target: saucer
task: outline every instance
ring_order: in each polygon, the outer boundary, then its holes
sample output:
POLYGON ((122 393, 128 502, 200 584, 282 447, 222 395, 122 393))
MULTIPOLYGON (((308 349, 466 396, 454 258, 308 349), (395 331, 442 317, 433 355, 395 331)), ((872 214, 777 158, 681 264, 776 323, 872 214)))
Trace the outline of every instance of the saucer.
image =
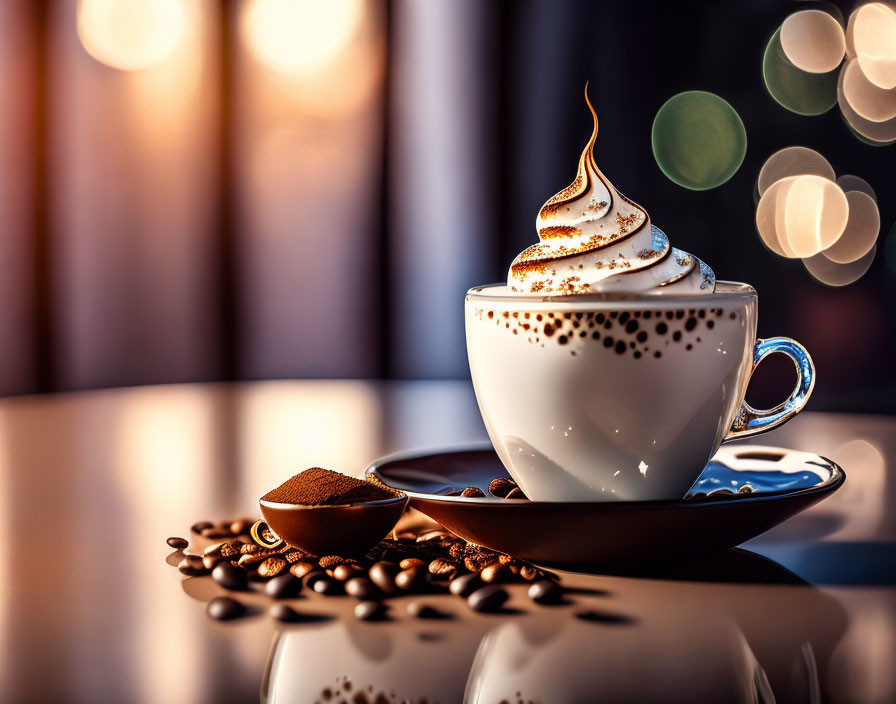
POLYGON ((375 461, 366 471, 391 487, 408 494, 412 506, 467 541, 535 562, 560 565, 609 564, 643 564, 648 561, 694 557, 733 547, 764 532, 836 491, 846 479, 841 467, 819 455, 780 448, 751 445, 729 445, 718 450, 684 499, 628 502, 555 502, 508 500, 489 496, 486 491, 492 478, 509 476, 493 449, 486 444, 444 451, 393 454, 375 461), (480 487, 488 496, 480 498, 447 495, 470 486, 480 487))

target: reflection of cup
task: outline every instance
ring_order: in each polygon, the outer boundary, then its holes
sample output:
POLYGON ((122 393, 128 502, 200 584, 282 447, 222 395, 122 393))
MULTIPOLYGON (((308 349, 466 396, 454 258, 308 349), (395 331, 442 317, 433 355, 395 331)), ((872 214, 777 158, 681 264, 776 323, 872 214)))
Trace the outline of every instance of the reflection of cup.
POLYGON ((432 623, 421 626, 403 621, 369 624, 340 620, 334 620, 320 625, 303 625, 286 628, 275 637, 261 688, 261 704, 299 704, 323 701, 401 702, 405 701, 462 702, 464 686, 478 645, 488 625, 450 622, 432 623))
POLYGON ((545 616, 502 624, 483 639, 468 681, 464 700, 468 704, 507 701, 574 703, 585 702, 635 702, 709 704, 724 702, 731 704, 775 701, 766 677, 738 627, 720 612, 707 615, 671 609, 668 613, 655 613, 645 622, 587 622, 568 615, 561 618, 545 616))
POLYGON ((814 368, 806 350, 789 338, 756 339, 757 301, 756 290, 745 284, 718 282, 715 294, 678 296, 604 294, 549 297, 498 294, 506 287, 490 286, 471 289, 466 296, 466 337, 472 377, 480 409, 490 438, 504 465, 529 498, 541 501, 677 499, 683 497, 723 441, 753 435, 780 425, 802 409, 814 384, 814 368), (762 359, 777 351, 791 357, 798 371, 797 385, 788 399, 774 409, 758 412, 743 401, 750 375, 762 359))

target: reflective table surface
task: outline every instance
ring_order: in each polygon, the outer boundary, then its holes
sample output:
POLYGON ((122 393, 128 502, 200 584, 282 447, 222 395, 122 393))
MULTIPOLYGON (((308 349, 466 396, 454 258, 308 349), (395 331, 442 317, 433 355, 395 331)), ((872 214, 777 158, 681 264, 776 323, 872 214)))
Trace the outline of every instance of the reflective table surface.
POLYGON ((562 573, 563 582, 573 589, 565 605, 536 606, 515 586, 505 614, 473 614, 461 599, 448 595, 425 598, 452 617, 429 622, 406 615, 406 599, 395 600, 387 623, 360 623, 353 618, 351 599, 306 595, 294 601, 295 609, 322 616, 317 623, 283 626, 265 613, 227 624, 207 618, 203 603, 223 591, 207 578, 185 578, 174 568, 166 537, 185 534, 194 521, 257 514, 256 498, 300 470, 315 464, 358 476, 372 459, 392 451, 481 441, 485 436, 470 386, 461 382, 394 383, 311 381, 152 387, 2 400, 0 409, 0 702, 299 702, 328 701, 432 702, 895 702, 896 693, 896 418, 808 413, 755 442, 816 452, 838 462, 847 472, 847 483, 832 497, 745 545, 699 564, 658 569, 646 564, 637 574, 562 573))

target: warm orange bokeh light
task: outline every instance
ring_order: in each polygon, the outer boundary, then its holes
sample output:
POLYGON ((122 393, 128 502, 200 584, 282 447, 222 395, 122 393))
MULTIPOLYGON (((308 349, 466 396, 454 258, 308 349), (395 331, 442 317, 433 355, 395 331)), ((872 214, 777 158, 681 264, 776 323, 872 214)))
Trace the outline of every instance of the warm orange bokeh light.
POLYGON ((846 46, 844 31, 837 19, 822 10, 810 9, 794 13, 785 20, 781 28, 780 40, 783 51, 792 64, 801 70, 812 73, 825 73, 835 70, 844 57, 846 46))
POLYGON ((79 0, 77 15, 77 32, 83 47, 95 59, 111 67, 122 70, 140 70, 158 63, 173 53, 184 34, 186 15, 184 0, 79 0))
POLYGON ((860 6, 850 17, 849 26, 850 49, 854 52, 859 65, 868 80, 880 88, 887 89, 896 88, 896 10, 886 3, 876 2, 860 6))
MULTIPOLYGON (((886 145, 896 140, 896 117, 881 121, 870 120, 859 114, 847 98, 846 86, 855 80, 854 74, 863 72, 857 58, 848 61, 839 74, 837 93, 838 103, 844 118, 849 125, 857 134, 875 144, 886 145)), ((865 105, 865 110, 869 110, 869 105, 865 105)), ((878 105, 877 109, 880 110, 882 106, 878 105)))
POLYGON ((858 260, 845 264, 836 263, 827 258, 824 253, 804 259, 803 263, 808 272, 818 281, 832 287, 839 287, 848 285, 855 282, 865 274, 872 264, 877 249, 875 245, 871 250, 858 260))
POLYGON ((880 217, 876 201, 865 193, 860 191, 851 191, 846 193, 846 197, 849 204, 849 215, 847 224, 842 235, 832 246, 824 250, 823 254, 833 262, 843 264, 853 262, 863 257, 875 245, 880 229, 880 217))
POLYGON ((865 119, 874 122, 883 122, 896 117, 896 89, 882 89, 870 81, 855 60, 851 60, 849 66, 845 67, 842 83, 843 97, 856 114, 865 119))
POLYGON ((817 151, 801 146, 792 146, 777 151, 768 158, 759 173, 757 187, 761 196, 774 183, 785 177, 813 174, 833 180, 835 177, 835 173, 829 162, 817 151))
POLYGON ((346 49, 358 31, 363 14, 363 4, 360 0, 247 0, 241 20, 242 35, 251 52, 268 67, 284 73, 309 72, 324 67, 346 49))
POLYGON ((843 233, 849 217, 849 204, 843 191, 831 180, 815 175, 796 176, 786 195, 784 205, 784 231, 778 230, 778 235, 787 241, 782 246, 801 258, 813 256, 833 245, 843 233))

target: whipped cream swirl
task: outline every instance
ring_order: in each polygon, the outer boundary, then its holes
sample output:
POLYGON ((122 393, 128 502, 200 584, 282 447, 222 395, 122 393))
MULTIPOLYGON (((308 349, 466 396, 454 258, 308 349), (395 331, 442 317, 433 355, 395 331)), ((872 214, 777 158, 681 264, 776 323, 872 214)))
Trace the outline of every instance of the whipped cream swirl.
POLYGON ((617 191, 596 166, 593 154, 598 128, 597 116, 588 98, 586 85, 585 99, 594 121, 593 132, 580 157, 577 174, 573 183, 549 199, 540 210, 536 222, 540 242, 527 248, 514 259, 508 274, 508 285, 514 292, 547 295, 561 295, 616 291, 636 293, 713 293, 715 286, 715 276, 712 270, 695 256, 671 246, 665 234, 652 224, 646 211, 617 191))

